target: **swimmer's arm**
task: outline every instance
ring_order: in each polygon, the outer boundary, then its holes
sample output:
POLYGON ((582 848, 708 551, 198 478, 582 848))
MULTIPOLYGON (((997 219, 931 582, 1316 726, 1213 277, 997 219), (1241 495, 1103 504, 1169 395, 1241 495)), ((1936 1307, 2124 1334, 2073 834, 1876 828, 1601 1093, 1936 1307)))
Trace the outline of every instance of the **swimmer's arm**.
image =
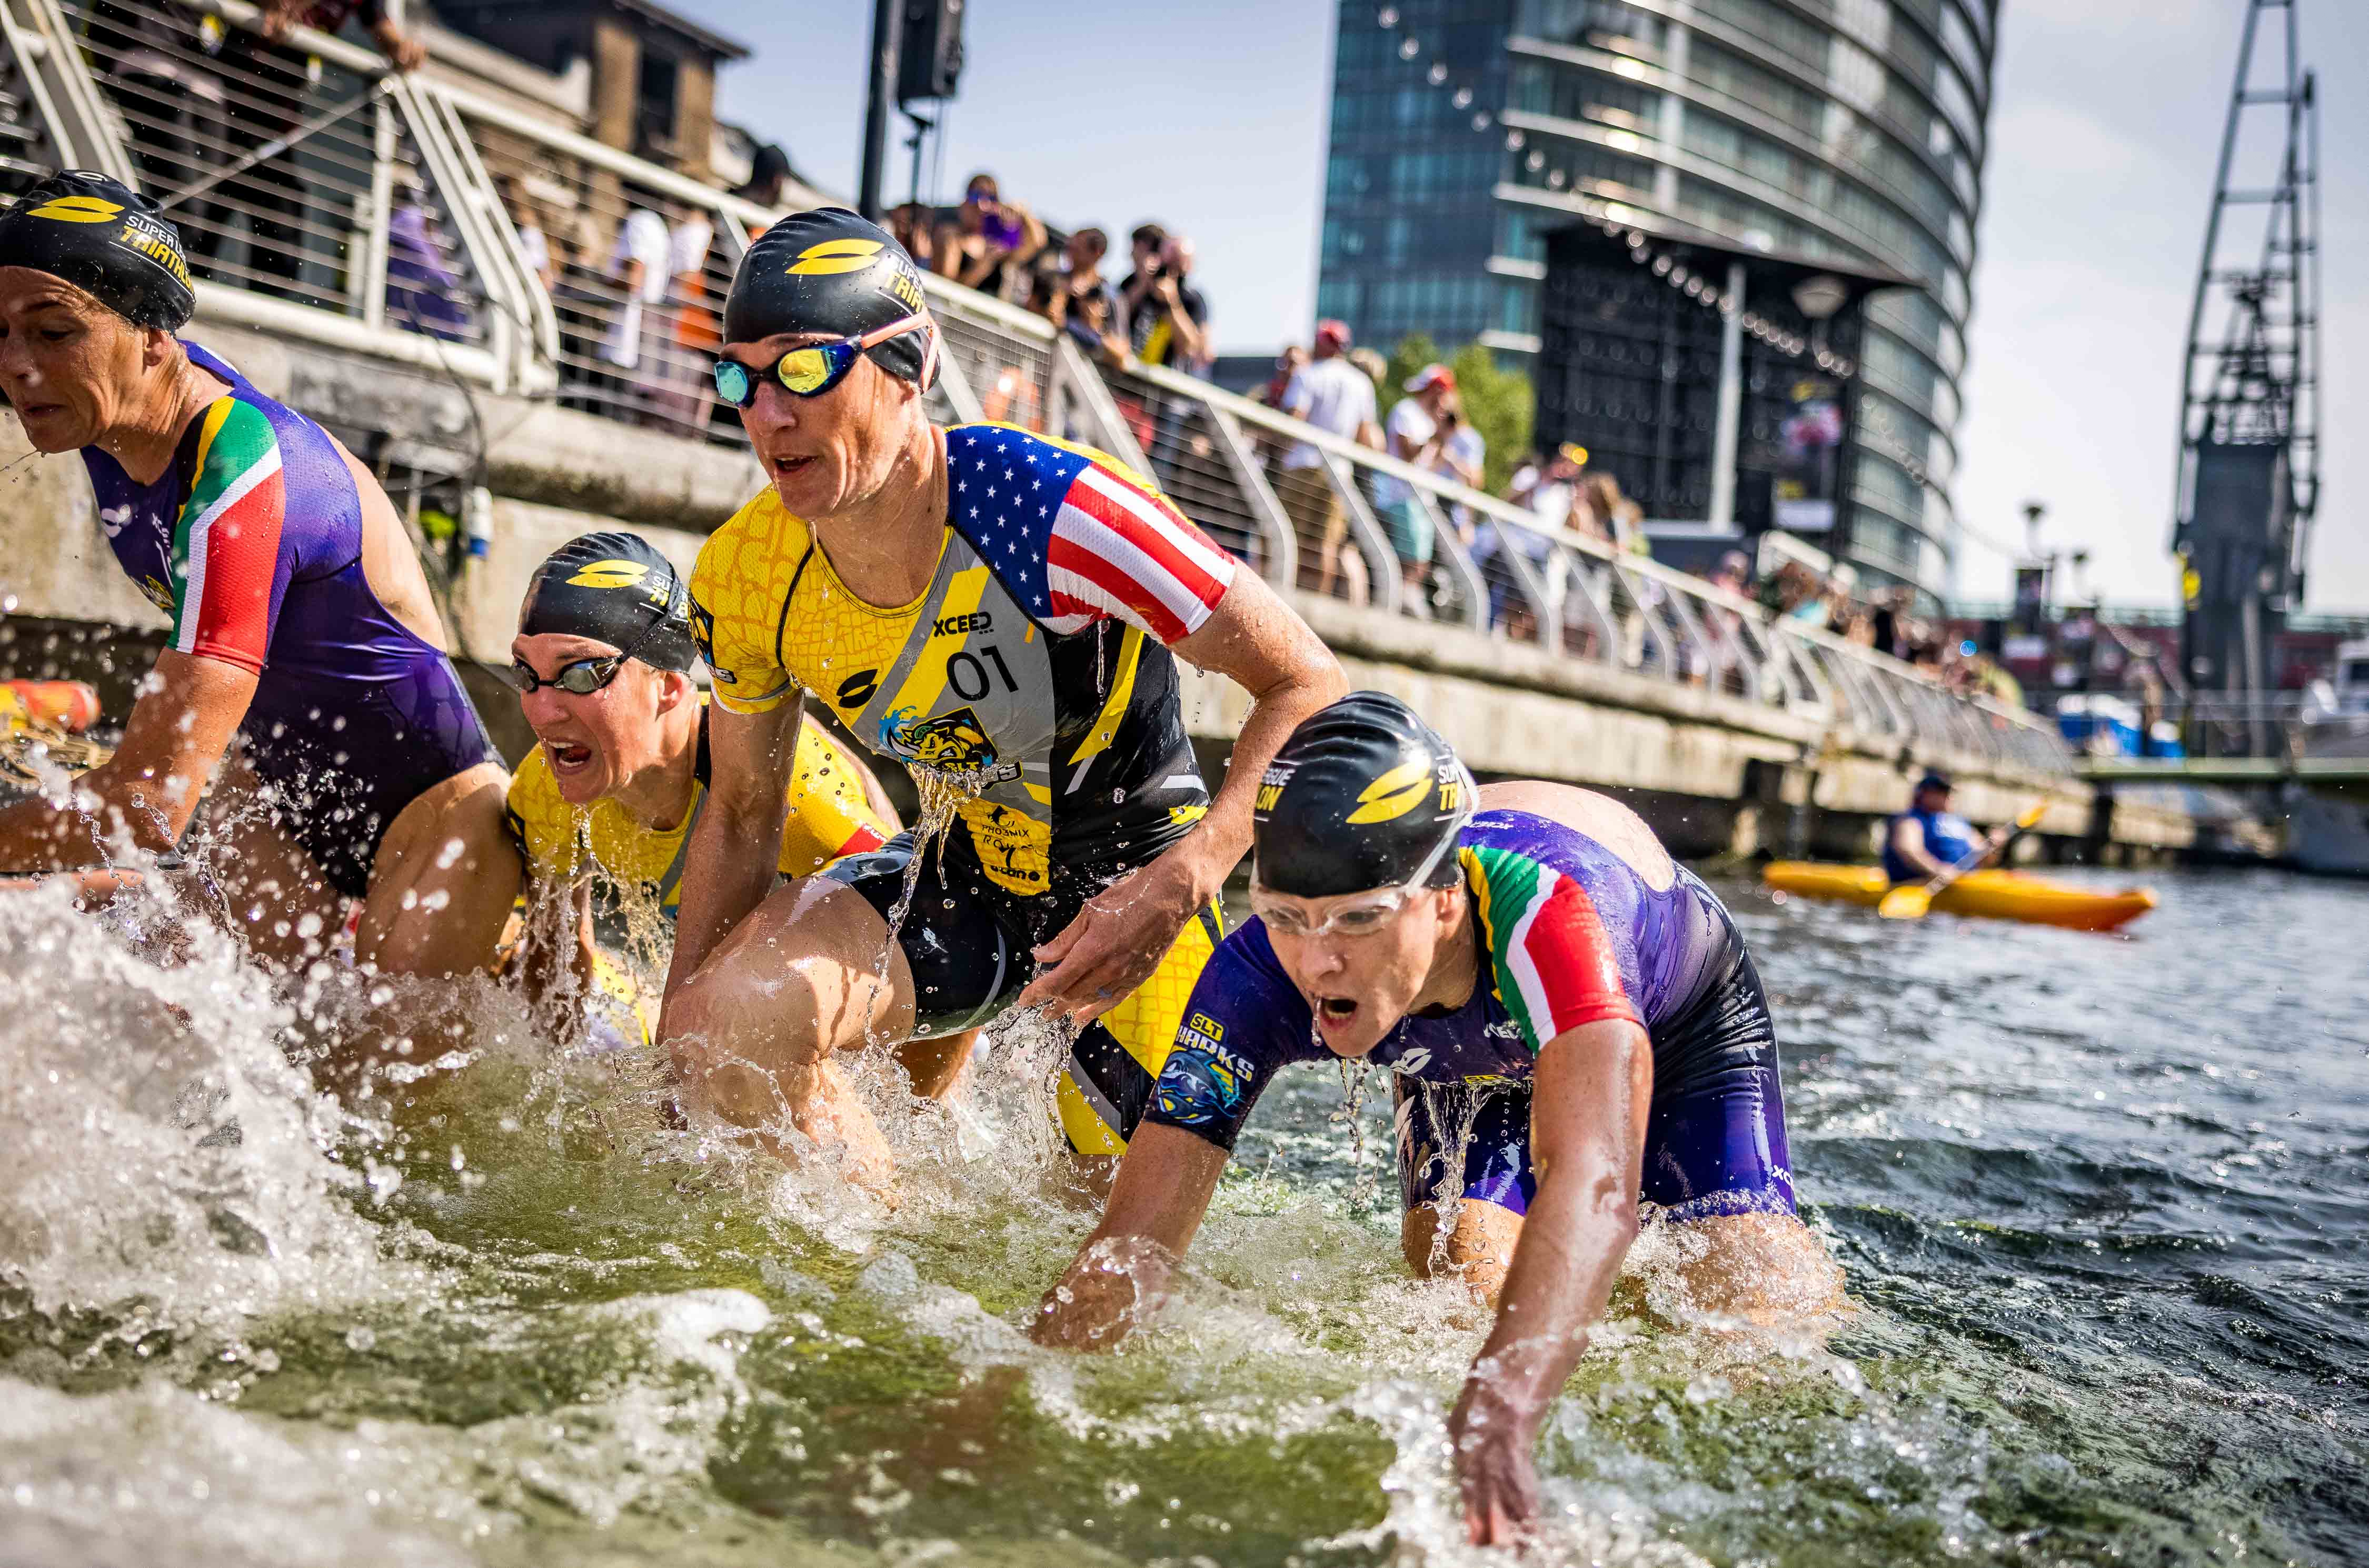
POLYGON ((1069 926, 1034 954, 1047 967, 1019 999, 1023 1007, 1046 1002, 1064 1013, 1093 1018, 1119 1002, 1148 978, 1194 912, 1217 897, 1250 846, 1253 806, 1262 775, 1293 729, 1306 717, 1346 693, 1346 680, 1332 652, 1267 584, 1246 569, 1237 568, 1219 602, 1200 627, 1170 647, 1189 663, 1228 677, 1251 693, 1253 703, 1230 756, 1226 775, 1202 821, 1159 858, 1087 904, 1069 926))
POLYGON ((1950 868, 1927 852, 1921 828, 1914 819, 1905 818, 1894 822, 1891 830, 1891 846, 1898 856, 1910 866, 1917 868, 1928 879, 1950 868))
POLYGON ((1501 1543, 1513 1539, 1537 1513, 1537 1488, 1530 1450, 1546 1407, 1565 1382, 1586 1345, 1588 1329, 1600 1319, 1622 1259, 1636 1234, 1644 1139, 1653 1077, 1652 1051, 1644 1030, 1624 1019, 1582 1024, 1551 1040, 1539 1057, 1534 1078, 1531 1145, 1538 1183, 1509 1267, 1494 1329, 1474 1364, 1449 1423, 1472 1543, 1501 1543))
MULTIPOLYGON (((759 906, 775 884, 803 712, 803 694, 796 694, 772 710, 754 714, 736 713, 719 704, 712 707, 709 723, 711 781, 706 802, 692 830, 681 886, 675 950, 665 986, 668 1003, 737 924, 759 906)), ((660 1036, 668 1036, 662 1005, 660 1036)))
POLYGON ((132 842, 151 852, 172 849, 187 828, 214 767, 221 761, 257 691, 258 675, 228 661, 166 649, 160 653, 129 718, 123 739, 109 761, 73 783, 73 805, 62 810, 39 797, 0 809, 0 872, 29 872, 77 869, 107 863, 118 836, 127 830, 132 842))
POLYGON ((1198 1230, 1229 1156, 1227 1150, 1184 1129, 1147 1122, 1139 1127, 1122 1160, 1104 1217, 1063 1277, 1044 1296, 1029 1333, 1038 1344, 1059 1348, 1100 1349, 1110 1348, 1161 1305, 1170 1276, 1198 1230))

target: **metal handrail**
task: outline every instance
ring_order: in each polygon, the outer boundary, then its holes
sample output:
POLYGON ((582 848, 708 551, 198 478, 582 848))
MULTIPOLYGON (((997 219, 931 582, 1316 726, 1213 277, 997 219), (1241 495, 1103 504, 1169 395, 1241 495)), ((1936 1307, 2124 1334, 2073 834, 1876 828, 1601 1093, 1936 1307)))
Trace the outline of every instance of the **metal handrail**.
MULTIPOLYGON (((1403 589, 1397 557, 1364 489, 1383 475, 1407 486, 1438 542, 1434 559, 1473 632, 1489 627, 1494 592, 1528 612, 1540 650, 1810 715, 1857 732, 1867 740, 2061 773, 2071 761, 2053 727, 2035 716, 1958 695, 1901 660, 1770 612, 1714 585, 1164 367, 1127 363, 1123 376, 1207 428, 1196 440, 1206 482, 1230 486, 1272 581, 1295 584, 1301 545, 1245 430, 1314 448, 1357 551, 1374 565, 1369 589, 1379 613, 1422 615, 1429 607, 1403 589), (1494 532, 1494 584, 1451 523, 1459 517, 1494 532)), ((722 260, 738 264, 750 231, 785 216, 658 166, 451 80, 393 76, 383 56, 301 26, 286 41, 384 86, 380 102, 401 119, 450 212, 452 231, 495 312, 479 343, 445 342, 376 321, 384 291, 366 237, 349 263, 359 269, 358 316, 207 282, 199 291, 209 312, 272 330, 443 369, 486 386, 548 390, 556 376, 562 335, 551 294, 526 263, 518 231, 478 155, 481 128, 493 127, 631 187, 695 207, 712 217, 722 260)), ((1009 346, 1009 369, 1026 380, 1036 418, 1053 416, 1147 469, 1109 373, 1088 361, 1049 321, 932 274, 923 285, 935 311, 963 326, 971 355, 1009 346)), ((124 129, 78 50, 50 50, 59 84, 35 105, 54 144, 94 147, 129 166, 124 129)), ((23 61, 44 30, 61 29, 54 0, 0 0, 0 31, 23 61)), ((383 107, 366 220, 383 227, 393 131, 383 107)), ((944 398, 959 418, 978 418, 982 401, 948 353, 944 398)), ((187 6, 251 29, 261 14, 248 0, 181 0, 187 6)), ((820 203, 819 193, 797 189, 799 205, 820 203)))

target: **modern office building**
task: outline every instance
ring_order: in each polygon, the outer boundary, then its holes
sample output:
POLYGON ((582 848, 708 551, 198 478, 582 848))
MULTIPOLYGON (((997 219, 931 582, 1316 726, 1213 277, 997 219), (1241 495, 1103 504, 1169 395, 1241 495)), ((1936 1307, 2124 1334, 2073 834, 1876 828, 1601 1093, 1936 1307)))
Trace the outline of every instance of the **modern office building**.
POLYGON ((1916 280, 1870 300, 1852 369, 1860 439, 1840 478, 1850 519, 1848 554, 1867 572, 1938 591, 1946 581, 1954 525, 1950 505, 1997 0, 1343 0, 1339 12, 1318 307, 1379 344, 1424 330, 1447 347, 1477 338, 1512 358, 1539 353, 1549 234, 1608 214, 1638 231, 1916 280))

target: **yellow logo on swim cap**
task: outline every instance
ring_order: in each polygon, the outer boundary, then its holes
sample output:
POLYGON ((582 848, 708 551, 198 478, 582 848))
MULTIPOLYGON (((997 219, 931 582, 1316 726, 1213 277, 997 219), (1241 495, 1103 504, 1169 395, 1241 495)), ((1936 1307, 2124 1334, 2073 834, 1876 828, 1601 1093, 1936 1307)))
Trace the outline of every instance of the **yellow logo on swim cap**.
POLYGON ((587 564, 567 580, 567 585, 601 589, 618 589, 634 587, 641 582, 650 569, 646 563, 616 558, 609 558, 587 564))
POLYGON ((803 251, 786 270, 791 275, 837 274, 859 270, 871 266, 883 247, 883 242, 859 238, 841 238, 819 242, 803 251))
POLYGON ((1369 784, 1359 795, 1359 807, 1345 819, 1348 825, 1362 825, 1396 819, 1415 807, 1428 795, 1432 773, 1429 764, 1414 761, 1393 768, 1369 784))
POLYGON ((108 222, 119 217, 124 211, 123 205, 93 196, 74 195, 54 199, 29 212, 29 216, 63 222, 86 223, 108 222))

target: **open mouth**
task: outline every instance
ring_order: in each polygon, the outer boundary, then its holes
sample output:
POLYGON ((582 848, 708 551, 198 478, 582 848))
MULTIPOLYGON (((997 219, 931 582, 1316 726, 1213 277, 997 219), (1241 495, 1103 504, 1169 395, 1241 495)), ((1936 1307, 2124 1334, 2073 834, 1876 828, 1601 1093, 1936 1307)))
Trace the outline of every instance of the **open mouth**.
POLYGON ((564 774, 575 773, 589 766, 592 761, 592 753, 588 746, 546 741, 544 745, 555 773, 564 774))
POLYGON ((1354 999, 1319 996, 1316 1000, 1316 1017, 1320 1026, 1331 1032, 1338 1032, 1349 1026, 1358 1015, 1359 1005, 1354 999))
POLYGON ((770 470, 773 477, 777 479, 788 477, 803 472, 817 461, 813 456, 776 456, 769 459, 770 470))

